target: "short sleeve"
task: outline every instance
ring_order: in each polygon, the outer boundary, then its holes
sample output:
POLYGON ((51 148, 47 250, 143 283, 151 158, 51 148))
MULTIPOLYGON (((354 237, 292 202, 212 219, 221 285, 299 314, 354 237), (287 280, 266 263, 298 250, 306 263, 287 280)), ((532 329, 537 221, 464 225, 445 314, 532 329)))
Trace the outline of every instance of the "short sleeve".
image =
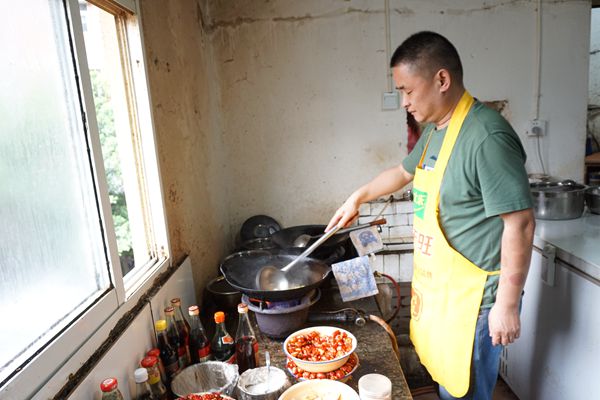
POLYGON ((411 174, 414 175, 427 141, 427 137, 431 134, 431 129, 425 129, 411 152, 406 156, 402 162, 402 165, 405 170, 411 174))
POLYGON ((524 166, 526 158, 522 145, 516 134, 507 132, 498 132, 490 135, 483 141, 477 152, 476 160, 477 174, 480 185, 486 216, 489 217, 521 210, 531 208, 533 204, 527 173, 524 166))

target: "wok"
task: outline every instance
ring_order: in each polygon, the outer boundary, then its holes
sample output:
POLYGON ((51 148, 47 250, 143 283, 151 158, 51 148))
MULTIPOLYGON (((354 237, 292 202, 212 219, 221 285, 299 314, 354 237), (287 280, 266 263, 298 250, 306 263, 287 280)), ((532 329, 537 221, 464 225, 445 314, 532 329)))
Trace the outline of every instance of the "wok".
POLYGON ((289 276, 290 289, 282 290, 261 290, 257 284, 257 275, 264 266, 272 265, 278 268, 282 268, 294 260, 297 256, 286 254, 279 254, 268 251, 256 250, 235 253, 225 258, 220 267, 222 273, 229 284, 249 297, 269 301, 279 301, 297 299, 320 286, 329 276, 331 272, 331 268, 323 262, 312 258, 306 258, 302 263, 294 268, 294 273, 289 276))
MULTIPOLYGON (((296 248, 305 249, 305 247, 295 247, 294 242, 300 235, 307 234, 313 236, 323 234, 326 227, 326 225, 302 225, 293 227, 285 228, 273 233, 271 237, 272 242, 282 249, 296 248)), ((329 249, 325 251, 329 251, 334 247, 339 245, 346 241, 349 237, 349 233, 341 233, 334 235, 322 244, 319 249, 329 249)))

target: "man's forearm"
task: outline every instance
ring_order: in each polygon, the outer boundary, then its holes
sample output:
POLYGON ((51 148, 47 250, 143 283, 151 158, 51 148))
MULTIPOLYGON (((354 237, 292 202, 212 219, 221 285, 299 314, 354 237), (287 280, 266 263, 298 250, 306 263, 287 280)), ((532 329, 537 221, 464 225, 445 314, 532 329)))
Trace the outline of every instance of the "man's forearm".
POLYGON ((354 192, 351 196, 358 204, 361 204, 376 199, 380 197, 397 191, 412 181, 413 175, 409 174, 402 166, 399 166, 385 170, 371 181, 354 192))
POLYGON ((502 237, 501 258, 501 269, 499 285, 495 303, 506 308, 518 307, 522 291, 525 284, 531 257, 533 238, 535 227, 535 221, 532 210, 528 209, 508 214, 502 216, 504 223, 504 229, 502 237))

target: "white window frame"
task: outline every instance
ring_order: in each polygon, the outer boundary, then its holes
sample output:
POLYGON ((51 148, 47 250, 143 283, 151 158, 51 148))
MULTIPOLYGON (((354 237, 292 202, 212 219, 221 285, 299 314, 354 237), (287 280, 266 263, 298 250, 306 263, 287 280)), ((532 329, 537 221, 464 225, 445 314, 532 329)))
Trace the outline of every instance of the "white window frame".
POLYGON ((83 99, 89 141, 101 215, 110 264, 110 276, 113 286, 103 295, 87 304, 87 309, 70 322, 66 328, 46 345, 24 365, 22 369, 0 388, 0 399, 51 398, 68 380, 69 374, 75 372, 94 352, 106 338, 119 319, 131 310, 152 285, 154 279, 171 265, 170 249, 156 147, 156 141, 146 69, 141 17, 137 0, 105 0, 111 9, 119 8, 135 16, 138 24, 124 24, 127 34, 130 75, 133 86, 138 128, 144 136, 141 146, 144 156, 146 192, 151 211, 147 217, 151 225, 155 246, 153 252, 156 262, 143 266, 138 266, 124 279, 122 275, 102 157, 90 77, 85 50, 82 26, 78 0, 64 0, 66 4, 78 73, 80 89, 83 99))

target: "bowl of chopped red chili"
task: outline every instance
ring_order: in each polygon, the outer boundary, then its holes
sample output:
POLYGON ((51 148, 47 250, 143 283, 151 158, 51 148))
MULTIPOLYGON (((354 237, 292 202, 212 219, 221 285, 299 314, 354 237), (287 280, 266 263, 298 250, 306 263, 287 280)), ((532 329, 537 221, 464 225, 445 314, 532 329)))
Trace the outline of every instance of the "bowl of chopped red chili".
POLYGON ((286 356, 293 361, 296 366, 302 370, 314 373, 324 373, 333 371, 339 368, 346 363, 355 350, 357 345, 357 341, 354 335, 348 331, 340 328, 328 326, 320 326, 306 328, 293 333, 285 340, 283 345, 286 356))

